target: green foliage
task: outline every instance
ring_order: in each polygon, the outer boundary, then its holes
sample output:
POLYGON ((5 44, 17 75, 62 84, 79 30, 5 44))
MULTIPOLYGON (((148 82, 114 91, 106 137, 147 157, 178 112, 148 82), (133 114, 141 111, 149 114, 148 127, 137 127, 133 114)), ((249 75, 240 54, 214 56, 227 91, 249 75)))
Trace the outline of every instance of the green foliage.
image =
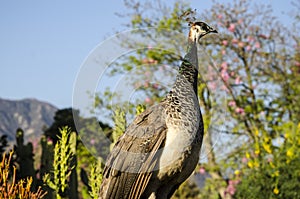
MULTIPOLYGON (((207 178, 205 181, 205 186, 201 189, 200 194, 200 198, 213 199, 218 199, 220 198, 220 194, 215 190, 218 190, 218 187, 226 187, 226 183, 223 182, 225 181, 218 180, 211 178, 207 178)), ((224 190, 225 192, 225 189, 224 190)))
POLYGON ((57 198, 61 198, 65 197, 66 193, 66 189, 68 186, 69 178, 74 167, 73 163, 71 162, 72 156, 76 155, 75 154, 76 148, 76 133, 72 132, 71 133, 71 129, 67 127, 62 127, 64 128, 60 129, 61 136, 56 144, 54 149, 53 176, 47 175, 44 176, 44 180, 47 184, 48 186, 54 190, 55 190, 57 198))
POLYGON ((95 164, 97 160, 95 156, 82 142, 78 142, 77 147, 77 152, 76 152, 78 159, 76 171, 77 169, 77 173, 81 174, 80 175, 80 177, 78 181, 78 185, 79 195, 81 195, 84 199, 87 198, 87 199, 91 197, 89 194, 90 189, 89 182, 89 178, 88 173, 90 173, 91 168, 94 168, 90 166, 95 164))
POLYGON ((138 115, 142 113, 146 108, 146 106, 141 104, 138 104, 136 108, 136 115, 138 115))
POLYGON ((99 197, 100 186, 101 184, 102 179, 102 175, 101 160, 99 159, 96 164, 92 165, 92 168, 90 174, 89 181, 89 185, 91 189, 90 194, 91 198, 96 199, 100 198, 99 197))
POLYGON ((86 119, 82 119, 81 125, 82 127, 78 129, 79 133, 80 143, 82 145, 79 145, 82 150, 80 151, 84 153, 82 157, 82 158, 89 157, 93 155, 96 156, 105 157, 108 155, 109 151, 109 147, 111 142, 110 139, 112 135, 112 128, 108 125, 98 121, 96 118, 88 118, 86 119), (85 150, 84 147, 88 147, 85 150))
POLYGON ((200 190, 195 183, 188 180, 182 184, 171 198, 172 199, 197 199, 199 198, 200 190))
POLYGON ((116 142, 119 137, 125 132, 126 126, 126 116, 124 111, 119 107, 117 107, 114 112, 113 118, 114 124, 115 125, 113 130, 112 137, 112 144, 116 142))
POLYGON ((280 142, 275 144, 280 146, 275 146, 265 138, 261 139, 261 151, 255 155, 248 155, 248 160, 247 165, 244 166, 242 170, 243 176, 237 187, 237 192, 235 196, 238 198, 300 198, 299 194, 300 184, 300 170, 299 166, 300 156, 300 122, 298 125, 291 122, 288 122, 277 128, 279 134, 284 135, 280 142), (270 147, 266 147, 268 143, 273 145, 270 147))

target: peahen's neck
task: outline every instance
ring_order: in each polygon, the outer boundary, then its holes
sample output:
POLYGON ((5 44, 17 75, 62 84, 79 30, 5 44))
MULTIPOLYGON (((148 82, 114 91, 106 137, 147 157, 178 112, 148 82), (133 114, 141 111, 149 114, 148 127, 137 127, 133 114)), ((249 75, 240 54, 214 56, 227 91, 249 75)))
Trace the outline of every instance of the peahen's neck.
POLYGON ((177 79, 175 85, 176 87, 176 84, 182 84, 182 82, 188 82, 192 87, 197 97, 197 93, 198 73, 198 61, 196 41, 191 41, 193 40, 189 39, 188 42, 187 52, 183 59, 183 61, 179 69, 179 73, 177 77, 177 79))

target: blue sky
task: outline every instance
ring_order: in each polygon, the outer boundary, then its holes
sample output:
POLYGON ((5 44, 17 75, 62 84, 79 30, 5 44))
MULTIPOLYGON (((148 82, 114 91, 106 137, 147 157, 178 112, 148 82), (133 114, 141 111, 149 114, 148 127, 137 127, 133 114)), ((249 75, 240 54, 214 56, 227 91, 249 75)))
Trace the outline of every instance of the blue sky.
POLYGON ((33 1, 32 0, 15 2, 9 1, 1 1, 0 6, 0 23, 1 27, 0 40, 0 75, 1 73, 0 88, 1 92, 0 97, 12 99, 35 98, 49 102, 60 108, 71 106, 73 86, 77 72, 81 64, 90 51, 107 36, 113 33, 115 25, 119 26, 121 22, 120 18, 116 17, 114 13, 123 9, 123 4, 101 4, 100 1, 33 1))
MULTIPOLYGON (((39 1, 27 0, 25 1, 0 1, 0 25, 1 29, 0 36, 0 98, 13 99, 34 98, 51 103, 59 108, 63 108, 72 106, 72 101, 73 85, 81 65, 91 50, 106 38, 112 35, 117 31, 127 30, 123 25, 126 19, 119 18, 114 14, 117 12, 124 12, 124 2, 120 0, 110 1, 114 3, 102 3, 103 1, 90 0, 88 1, 73 1, 69 0, 61 1, 56 0, 52 1, 39 1)), ((283 21, 288 20, 281 12, 290 11, 291 5, 285 1, 266 0, 265 2, 271 4, 278 15, 283 21)), ((209 7, 211 3, 204 3, 200 1, 192 0, 190 4, 200 12, 205 8, 209 7), (202 9, 198 8, 200 4, 206 6, 201 6, 202 9)), ((220 2, 229 2, 224 0, 220 2)))

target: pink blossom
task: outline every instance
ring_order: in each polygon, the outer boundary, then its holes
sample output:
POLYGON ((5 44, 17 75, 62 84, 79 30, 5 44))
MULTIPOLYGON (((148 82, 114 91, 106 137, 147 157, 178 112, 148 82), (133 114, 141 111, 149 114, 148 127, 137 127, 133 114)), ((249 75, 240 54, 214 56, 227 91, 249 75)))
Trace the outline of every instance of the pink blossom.
POLYGON ((230 74, 230 76, 234 76, 235 72, 234 74, 234 71, 231 71, 230 74))
POLYGON ((47 143, 48 145, 52 145, 53 144, 53 140, 49 137, 47 137, 47 143))
POLYGON ((249 160, 245 157, 242 158, 242 163, 247 163, 248 161, 249 160))
POLYGON ((238 24, 242 24, 243 22, 242 18, 241 20, 240 18, 238 21, 238 24))
POLYGON ((222 19, 223 17, 220 13, 217 17, 218 19, 222 19))
POLYGON ((155 82, 152 86, 152 88, 157 89, 159 88, 159 85, 156 83, 155 82))
POLYGON ((236 186, 239 182, 240 184, 240 180, 229 180, 228 182, 228 186, 226 187, 225 194, 227 194, 234 195, 236 191, 235 185, 236 186))
POLYGON ((231 44, 237 44, 238 42, 238 40, 234 38, 234 40, 233 38, 231 42, 233 43, 231 44))
POLYGON ((136 82, 134 85, 135 88, 138 88, 142 85, 138 82, 136 82))
POLYGON ((242 48, 243 46, 244 48, 244 42, 238 42, 238 46, 242 48))
POLYGON ((222 43, 224 46, 228 45, 228 41, 227 40, 223 40, 222 43))
POLYGON ((242 83, 240 76, 238 76, 235 80, 235 84, 238 84, 242 83))
POLYGON ((157 60, 155 60, 150 58, 146 58, 142 60, 142 63, 145 64, 157 64, 157 60))
POLYGON ((142 61, 143 64, 147 64, 149 60, 148 58, 144 58, 142 61))
POLYGON ((234 185, 235 184, 233 180, 229 180, 228 183, 230 185, 234 185))
POLYGON ((147 97, 145 99, 146 104, 147 103, 151 103, 151 98, 147 97))
MULTIPOLYGON (((36 175, 37 179, 41 179, 41 172, 36 172, 36 175)), ((37 167, 38 168, 42 167, 41 166, 40 162, 37 167)))
POLYGON ((295 61, 294 65, 295 63, 295 66, 300 67, 300 62, 299 61, 295 61))
POLYGON ((161 71, 162 72, 166 70, 166 68, 170 67, 169 66, 165 64, 166 65, 162 65, 159 67, 159 71, 161 71))
POLYGON ((95 143, 95 139, 91 139, 90 142, 91 145, 94 145, 95 143))
POLYGON ((151 72, 150 71, 146 71, 145 74, 145 76, 149 77, 151 74, 151 72))
POLYGON ((29 142, 31 142, 33 147, 33 151, 35 151, 37 149, 38 145, 38 141, 35 139, 29 139, 29 142))
POLYGON ((236 102, 232 100, 233 101, 229 101, 228 106, 233 107, 237 106, 236 105, 236 102))
POLYGON ((216 88, 216 83, 214 82, 209 82, 209 84, 208 85, 210 89, 215 90, 216 88))
POLYGON ((246 51, 250 51, 251 50, 251 46, 247 45, 246 47, 246 51))
POLYGON ((223 86, 222 84, 221 89, 227 92, 229 92, 228 88, 224 85, 223 86))
POLYGON ((222 62, 221 66, 222 70, 227 70, 228 66, 227 62, 222 62))
POLYGON ((249 41, 247 42, 253 42, 255 40, 253 36, 248 36, 247 40, 249 41))
POLYGON ((221 76, 223 79, 223 80, 227 82, 229 78, 229 73, 228 75, 227 71, 223 70, 222 69, 221 76))
POLYGON ((151 49, 154 48, 150 45, 148 45, 148 49, 151 49))
POLYGON ((204 167, 201 167, 199 170, 200 175, 201 174, 205 174, 206 172, 204 167))
POLYGON ((221 52, 223 56, 224 55, 226 54, 226 50, 222 50, 221 52))
POLYGON ((244 115, 245 113, 244 109, 239 107, 238 106, 235 110, 235 112, 241 115, 244 115))
POLYGON ((147 87, 145 88, 149 87, 149 82, 147 80, 144 84, 144 87, 147 87))
POLYGON ((221 77, 222 77, 224 81, 228 81, 229 77, 229 75, 227 71, 228 67, 228 66, 227 62, 222 62, 221 67, 222 68, 221 73, 221 77))
POLYGON ((235 24, 231 23, 228 28, 228 29, 230 32, 234 32, 235 30, 235 24))
POLYGON ((234 187, 235 186, 231 184, 227 186, 229 187, 226 188, 226 193, 231 194, 229 195, 234 195, 235 191, 236 193, 236 188, 234 187))
POLYGON ((256 42, 255 44, 255 48, 259 49, 261 46, 259 42, 256 42))
POLYGON ((265 111, 261 111, 259 114, 262 116, 266 115, 265 114, 265 111))

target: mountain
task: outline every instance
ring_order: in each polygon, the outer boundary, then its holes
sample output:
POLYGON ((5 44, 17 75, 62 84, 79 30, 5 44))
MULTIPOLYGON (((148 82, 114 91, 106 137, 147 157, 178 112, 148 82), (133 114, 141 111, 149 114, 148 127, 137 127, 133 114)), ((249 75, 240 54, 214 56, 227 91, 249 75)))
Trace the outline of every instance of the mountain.
POLYGON ((43 133, 42 129, 46 126, 49 127, 53 122, 53 118, 58 108, 46 102, 43 102, 35 99, 9 100, 0 98, 0 136, 7 135, 8 141, 10 142, 15 141, 15 133, 18 127, 24 130, 24 135, 25 141, 30 138, 39 137, 43 133))

